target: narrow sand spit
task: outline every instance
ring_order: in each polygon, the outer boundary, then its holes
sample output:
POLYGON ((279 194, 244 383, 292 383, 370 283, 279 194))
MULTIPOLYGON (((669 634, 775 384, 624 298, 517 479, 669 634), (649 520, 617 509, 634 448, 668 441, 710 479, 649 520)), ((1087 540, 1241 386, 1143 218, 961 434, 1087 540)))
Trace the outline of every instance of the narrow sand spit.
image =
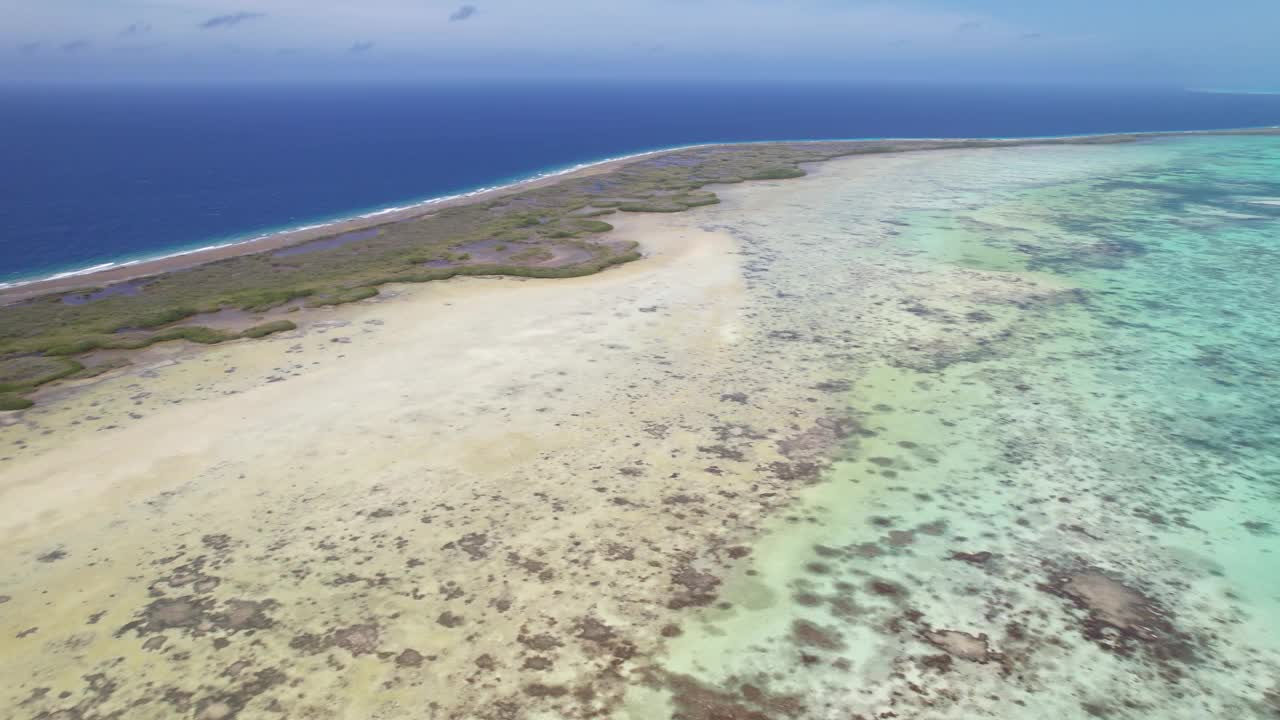
MULTIPOLYGON (((863 157, 822 164, 811 178, 722 189, 723 204, 678 215, 620 217, 616 235, 642 243, 648 258, 590 277, 565 280, 465 279, 388 289, 380 299, 300 316, 298 331, 206 349, 155 346, 135 367, 76 387, 57 387, 0 429, 0 702, 15 718, 541 718, 636 717, 728 718, 835 717, 782 691, 733 678, 743 667, 777 675, 816 667, 887 694, 919 677, 880 671, 864 658, 926 652, 935 666, 973 665, 954 676, 959 686, 999 685, 1009 651, 986 626, 957 620, 888 632, 886 619, 928 572, 1009 567, 1009 549, 993 561, 988 537, 940 569, 934 560, 855 580, 869 589, 876 628, 858 626, 858 607, 777 578, 795 569, 817 579, 864 557, 908 558, 911 548, 955 539, 925 499, 915 517, 879 524, 880 493, 931 462, 933 440, 965 419, 934 412, 964 393, 991 404, 1005 395, 1005 376, 947 384, 949 371, 1003 358, 1009 338, 1036 336, 1034 320, 1082 302, 1079 290, 1055 274, 1000 269, 1006 255, 992 249, 968 265, 935 261, 938 248, 901 243, 904 215, 923 207, 945 214, 966 211, 1023 185, 1071 181, 1148 162, 1103 148, 1058 147, 863 157), (811 554, 835 527, 871 528, 885 543, 811 554), (857 483, 843 478, 833 501, 817 481, 847 457, 861 462, 857 483), (850 612, 839 627, 828 617, 793 617, 813 599, 850 612), (848 650, 861 675, 822 659, 848 650), (768 635, 776 626, 786 635, 779 651, 768 635)), ((1166 605, 1103 568, 1059 562, 1039 580, 988 580, 1007 600, 1029 592, 1064 627, 1082 611, 1164 633, 1166 605)), ((976 690, 935 701, 961 714, 992 703, 976 690)), ((988 510, 1013 501, 988 488, 973 504, 988 510)), ((1073 666, 1064 665, 1037 682, 1067 684, 1073 666)), ((1030 564, 1051 539, 1020 544, 1030 564)), ((838 701, 860 713, 868 701, 855 695, 838 701)), ((946 497, 948 479, 938 475, 929 492, 946 497)), ((981 216, 983 233, 1008 218, 981 216)))

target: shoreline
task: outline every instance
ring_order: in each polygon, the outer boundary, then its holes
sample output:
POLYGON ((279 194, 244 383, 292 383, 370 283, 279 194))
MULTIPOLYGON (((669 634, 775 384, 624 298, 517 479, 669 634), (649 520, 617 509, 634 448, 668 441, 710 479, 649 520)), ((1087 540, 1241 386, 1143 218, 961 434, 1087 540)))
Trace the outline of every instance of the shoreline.
POLYGON ((521 180, 423 200, 402 206, 392 206, 340 218, 283 230, 260 233, 254 236, 146 258, 100 264, 31 279, 0 283, 0 305, 75 289, 109 285, 178 270, 239 256, 275 250, 312 241, 414 219, 451 207, 501 197, 511 193, 545 186, 562 180, 605 172, 621 164, 640 158, 716 145, 696 144, 647 151, 581 164, 555 171, 545 171, 521 180))
POLYGON ((143 258, 104 263, 30 279, 0 283, 0 305, 20 302, 42 296, 83 288, 103 287, 198 266, 235 257, 276 250, 313 241, 423 217, 443 209, 496 198, 517 192, 551 185, 561 181, 608 171, 636 160, 696 149, 778 144, 835 143, 865 144, 906 142, 937 143, 930 147, 903 149, 896 152, 940 149, 959 144, 977 142, 1005 143, 1013 145, 1059 142, 1139 139, 1207 135, 1270 134, 1280 132, 1280 125, 1202 130, 1175 130, 1013 137, 932 138, 872 138, 777 140, 699 143, 648 150, 579 164, 558 170, 541 171, 526 178, 507 183, 427 199, 400 206, 391 206, 340 218, 169 253, 143 258))

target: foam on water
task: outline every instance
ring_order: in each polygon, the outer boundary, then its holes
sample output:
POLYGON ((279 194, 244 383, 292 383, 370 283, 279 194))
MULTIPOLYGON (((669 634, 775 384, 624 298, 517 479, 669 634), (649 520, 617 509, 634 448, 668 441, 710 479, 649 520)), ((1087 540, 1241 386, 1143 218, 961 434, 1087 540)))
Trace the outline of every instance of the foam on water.
POLYGON ((1280 534, 1280 412, 1275 401, 1280 353, 1280 214, 1262 203, 1280 191, 1280 142, 1273 138, 1195 138, 1102 148, 1039 148, 955 154, 944 162, 897 157, 834 162, 782 200, 729 199, 713 212, 757 259, 752 284, 757 317, 813 333, 815 346, 791 368, 806 383, 817 365, 847 378, 849 411, 860 425, 842 460, 786 516, 774 520, 740 573, 726 582, 718 606, 697 612, 670 643, 662 670, 668 682, 633 690, 626 718, 875 717, 1273 718, 1280 708, 1280 574, 1275 571, 1280 534), (838 349, 819 338, 857 338, 838 349))

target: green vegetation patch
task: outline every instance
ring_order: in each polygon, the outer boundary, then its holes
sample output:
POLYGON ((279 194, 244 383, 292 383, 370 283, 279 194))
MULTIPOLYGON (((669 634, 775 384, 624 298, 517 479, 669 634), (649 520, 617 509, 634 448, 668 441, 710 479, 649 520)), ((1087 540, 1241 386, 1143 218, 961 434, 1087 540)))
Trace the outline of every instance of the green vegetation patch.
POLYGON ((0 411, 15 411, 27 409, 34 404, 31 400, 12 393, 0 393, 0 411))
POLYGON ((583 209, 577 210, 571 213, 572 217, 586 218, 603 216, 613 214, 616 212, 614 208, 598 207, 591 207, 583 209))
POLYGON ((180 326, 161 331, 147 338, 147 344, 176 340, 186 340, 190 342, 201 344, 216 344, 237 338, 238 335, 201 326, 180 326))
POLYGON ((123 368, 132 364, 127 358, 114 358, 109 360, 85 367, 81 370, 68 376, 67 379, 74 380, 90 379, 96 377, 112 370, 123 368))
POLYGON ((287 320, 277 320, 257 325, 247 329, 240 334, 243 338, 257 339, 273 334, 297 329, 297 325, 291 321, 287 320))
POLYGON ((315 293, 314 288, 304 287, 284 288, 274 289, 270 288, 256 289, 236 293, 227 297, 224 304, 249 312, 264 312, 297 299, 309 297, 315 293))
POLYGON ((652 201, 628 203, 621 205, 619 209, 625 212, 644 213, 672 213, 686 211, 689 207, 680 203, 668 200, 659 200, 657 201, 652 201))
POLYGON ((27 390, 48 382, 66 377, 83 369, 79 362, 63 357, 53 357, 33 355, 6 358, 0 361, 0 393, 18 392, 27 390))
POLYGON ((689 208, 703 206, 714 205, 720 203, 719 197, 713 193, 707 192, 700 192, 698 193, 689 193, 674 198, 674 201, 689 208))
POLYGON ((792 179, 802 177, 806 175, 805 171, 798 167, 792 166, 766 168, 746 176, 745 179, 750 180, 769 180, 792 179))
POLYGON ((377 296, 380 291, 375 287, 365 287, 344 288, 312 298, 307 304, 312 307, 329 306, 339 305, 367 299, 377 296))

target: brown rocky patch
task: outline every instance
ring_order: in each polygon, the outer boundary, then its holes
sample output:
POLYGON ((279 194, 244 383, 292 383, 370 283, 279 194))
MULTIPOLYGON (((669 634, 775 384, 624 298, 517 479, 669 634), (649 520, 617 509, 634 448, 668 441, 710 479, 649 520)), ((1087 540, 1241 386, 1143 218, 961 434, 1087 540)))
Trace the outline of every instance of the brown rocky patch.
POLYGON ((1049 581, 1038 586, 1044 591, 1065 599, 1086 613, 1081 625, 1083 635, 1104 649, 1123 656, 1131 655, 1136 649, 1142 649, 1152 658, 1163 663, 1175 662, 1192 665, 1198 661, 1196 650, 1190 637, 1173 626, 1171 614, 1149 596, 1102 571, 1087 567, 1077 570, 1056 572, 1049 581))
POLYGON ((724 445, 713 445, 709 446, 699 446, 697 451, 724 460, 743 461, 747 458, 742 450, 724 445))
POLYGON ((822 460, 843 442, 857 432, 859 425, 856 419, 849 417, 821 418, 811 428, 778 442, 779 453, 793 462, 800 461, 814 462, 822 460))
POLYGON ((915 535, 913 531, 892 530, 888 534, 887 539, 890 545, 902 547, 915 543, 915 535))
POLYGON ((940 673, 946 673, 952 670, 954 663, 952 656, 944 653, 944 654, 929 655, 923 656, 918 659, 919 664, 925 668, 934 670, 940 673))
POLYGON ((672 574, 672 583, 677 589, 675 594, 668 602, 668 608, 673 609, 695 606, 703 606, 708 605, 715 600, 720 579, 708 573, 698 571, 687 565, 683 565, 672 574))
POLYGON ((947 559, 964 562, 975 566, 982 567, 986 565, 992 558, 993 554, 986 551, 982 551, 974 553, 962 552, 952 552, 947 559))
POLYGON ((355 656, 376 652, 380 635, 378 626, 373 624, 358 624, 334 630, 332 634, 333 644, 346 650, 355 656))
POLYGON ((52 563, 65 558, 68 554, 63 550, 59 548, 43 553, 37 557, 37 561, 44 563, 52 563))
POLYGON ((961 659, 979 663, 987 663, 992 657, 989 647, 987 634, 974 635, 956 630, 941 629, 923 632, 923 637, 926 641, 953 656, 961 659))
POLYGON ((141 618, 126 624, 116 631, 115 636, 119 637, 130 631, 136 631, 139 636, 176 628, 187 630, 199 628, 206 619, 206 615, 215 604, 211 598, 198 598, 192 595, 179 598, 160 598, 147 605, 141 612, 141 618))
POLYGON ((662 503, 670 505, 681 504, 702 503, 706 499, 699 495, 693 495, 685 493, 679 493, 664 497, 662 503))
POLYGON ((820 480, 825 466, 816 462, 801 461, 795 462, 775 461, 762 468, 779 480, 788 483, 798 482, 806 484, 813 484, 820 480))
POLYGON ((562 646, 563 644, 559 639, 552 635, 544 633, 533 635, 528 634, 522 629, 521 633, 517 637, 517 641, 523 645, 533 650, 540 652, 545 652, 553 650, 562 646))
POLYGON ((295 636, 290 642, 290 648, 311 654, 322 652, 333 647, 340 647, 357 656, 376 652, 380 637, 380 628, 372 622, 333 629, 324 635, 306 633, 295 636))
POLYGON ((436 622, 440 625, 449 628, 455 628, 461 625, 466 621, 462 616, 446 611, 439 615, 436 622))
POLYGON ((411 667, 416 668, 421 666, 425 660, 425 657, 415 650, 411 648, 407 648, 400 653, 395 658, 395 665, 402 667, 411 667))
POLYGON ((554 662, 549 658, 538 656, 530 656, 525 659, 521 669, 538 671, 551 670, 554 666, 554 662))
POLYGON ((231 546, 231 537, 226 534, 207 534, 201 537, 202 544, 209 549, 217 551, 225 551, 231 546))
POLYGON ((222 610, 209 616, 215 626, 231 631, 268 629, 274 625, 274 620, 266 614, 279 605, 274 600, 252 601, 240 599, 232 599, 227 602, 222 610))
POLYGON ((782 718, 796 718, 804 715, 805 707, 799 695, 776 695, 769 692, 763 682, 746 682, 736 679, 729 679, 723 688, 710 687, 688 676, 658 671, 651 682, 668 689, 671 693, 675 712, 672 717, 681 720, 778 720, 782 718))
POLYGON ((604 556, 607 561, 631 561, 635 559, 634 547, 615 542, 611 542, 606 544, 604 551, 604 556))
POLYGON ((897 600, 904 598, 907 594, 907 590, 900 585, 891 581, 880 579, 873 579, 867 582, 867 588, 872 594, 897 600))
POLYGON ((823 627, 807 620, 800 619, 793 622, 791 630, 791 639, 797 645, 808 648, 814 648, 831 651, 837 651, 846 647, 843 639, 839 633, 831 629, 823 627))
POLYGON ((524 693, 532 697, 543 698, 553 698, 562 697, 568 694, 568 689, 561 685, 550 685, 539 683, 533 683, 525 686, 524 693))
POLYGON ((480 533, 472 532, 464 535, 456 541, 448 543, 442 547, 445 549, 451 549, 455 548, 461 550, 469 556, 471 560, 479 560, 488 556, 488 550, 486 546, 488 542, 488 538, 486 533, 480 533))
POLYGON ((580 639, 595 643, 609 643, 617 636, 613 628, 597 618, 587 616, 578 619, 574 626, 574 635, 580 639))

